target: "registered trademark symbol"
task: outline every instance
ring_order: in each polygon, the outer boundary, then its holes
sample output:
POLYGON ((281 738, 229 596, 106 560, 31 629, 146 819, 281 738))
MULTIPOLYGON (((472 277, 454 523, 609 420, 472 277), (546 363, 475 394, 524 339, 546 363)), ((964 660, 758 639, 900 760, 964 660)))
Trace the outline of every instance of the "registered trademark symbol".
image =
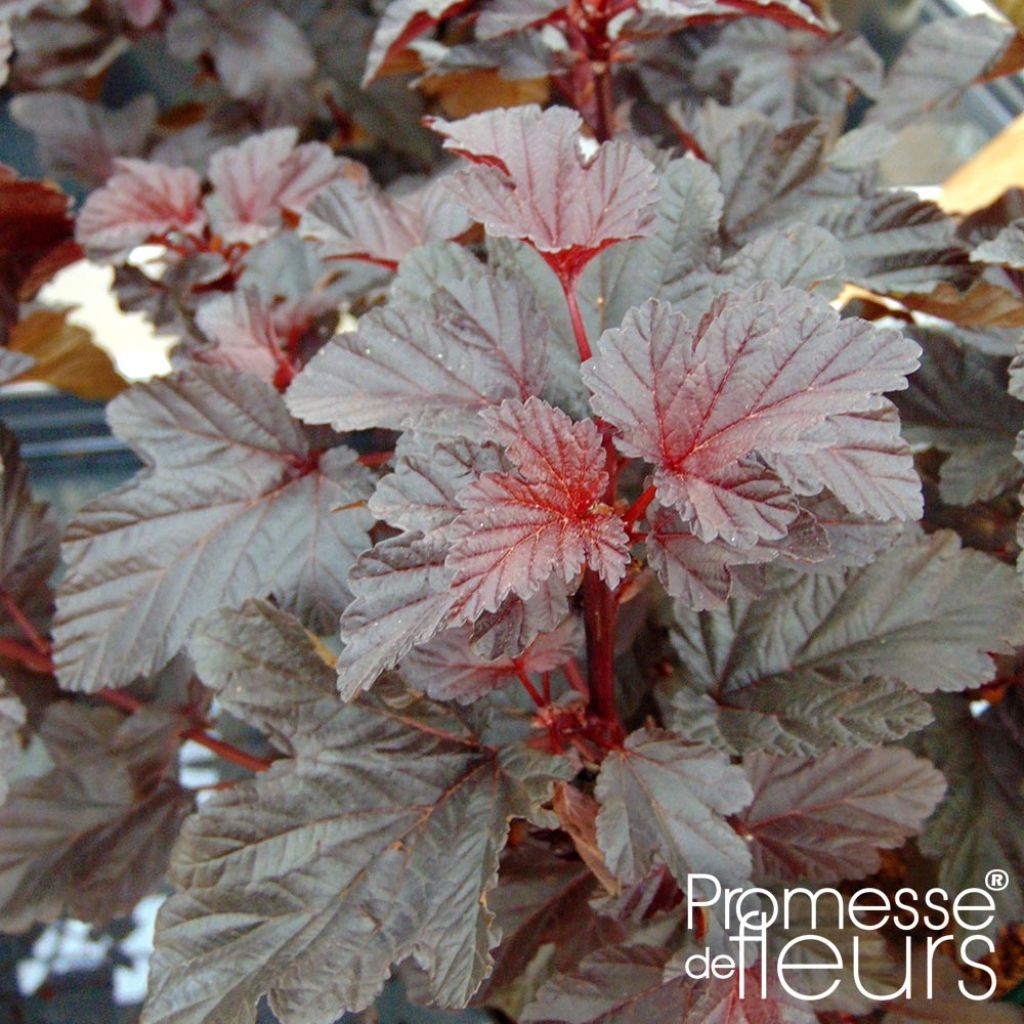
POLYGON ((1009 885, 1009 876, 1006 871, 999 869, 993 869, 987 872, 985 879, 985 883, 988 888, 993 891, 1002 891, 1007 889, 1009 885))

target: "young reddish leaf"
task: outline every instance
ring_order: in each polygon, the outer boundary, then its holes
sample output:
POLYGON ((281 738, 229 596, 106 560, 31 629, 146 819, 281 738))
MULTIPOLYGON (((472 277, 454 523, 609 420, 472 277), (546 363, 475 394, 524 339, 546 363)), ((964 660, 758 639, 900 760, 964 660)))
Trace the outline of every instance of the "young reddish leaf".
POLYGON ((753 803, 739 816, 743 833, 749 837, 757 882, 834 881, 864 877, 880 868, 879 849, 897 848, 910 836, 916 834, 942 798, 946 788, 943 776, 928 762, 899 747, 864 750, 838 750, 827 752, 813 759, 777 758, 762 754, 750 754, 742 762, 754 792, 753 803))
POLYGON ((718 298, 695 330, 666 304, 652 301, 628 315, 621 328, 604 332, 595 358, 583 366, 584 379, 592 391, 594 411, 618 429, 617 445, 626 455, 642 457, 656 466, 655 482, 661 502, 678 508, 704 541, 722 536, 729 544, 749 546, 759 538, 778 539, 796 515, 796 504, 786 499, 786 490, 757 464, 741 462, 753 455, 767 457, 813 451, 829 445, 819 432, 830 416, 881 408, 881 392, 905 387, 905 375, 916 367, 917 345, 893 331, 876 329, 862 320, 842 320, 827 304, 799 291, 766 284, 718 298))
POLYGON ((298 134, 295 128, 279 128, 251 137, 238 145, 220 150, 210 160, 208 178, 215 191, 206 201, 206 208, 214 230, 228 243, 256 244, 268 238, 279 229, 284 214, 300 215, 324 187, 340 179, 365 180, 365 167, 350 160, 335 157, 327 146, 314 142, 296 146, 298 134))
POLYGON ((424 691, 435 700, 453 700, 463 703, 469 703, 516 678, 519 673, 534 674, 553 671, 578 654, 582 639, 581 621, 576 617, 570 617, 554 632, 541 635, 518 657, 503 656, 490 661, 475 653, 471 646, 473 627, 466 626, 446 631, 431 641, 414 649, 402 662, 399 668, 406 682, 415 689, 424 691))
POLYGON ((516 657, 540 635, 555 630, 569 612, 569 599, 578 588, 577 580, 567 583, 556 576, 550 576, 538 591, 525 601, 513 594, 509 595, 494 613, 486 612, 475 620, 470 646, 475 653, 489 660, 507 656, 516 657))
POLYGON ((442 20, 454 16, 469 5, 472 0, 391 0, 385 7, 375 30, 370 46, 362 82, 364 87, 370 84, 386 66, 391 61, 420 36, 434 29, 442 20))
POLYGON ((350 574, 349 583, 355 598, 341 616, 341 638, 345 646, 337 660, 338 688, 343 698, 350 699, 373 684, 381 673, 393 667, 418 644, 427 642, 445 627, 449 620, 453 597, 450 589, 451 573, 445 567, 446 546, 443 539, 404 534, 381 542, 359 557, 350 574))
POLYGON ((580 135, 583 120, 574 112, 560 106, 543 111, 532 105, 488 112, 451 123, 434 117, 427 122, 446 138, 445 147, 470 160, 475 166, 457 172, 444 180, 456 198, 494 235, 527 240, 565 279, 574 279, 598 252, 616 242, 649 234, 653 227, 657 180, 652 166, 636 147, 621 141, 601 144, 589 158, 582 155, 580 135))
POLYGON ((200 236, 206 224, 206 216, 200 205, 200 177, 189 167, 169 167, 163 164, 134 159, 120 159, 115 162, 115 172, 104 186, 89 195, 76 221, 76 238, 82 245, 102 249, 126 249, 140 244, 152 236, 179 233, 200 236))
POLYGON ((282 364, 289 365, 296 344, 312 326, 315 318, 328 311, 337 309, 337 298, 328 291, 314 292, 302 299, 290 299, 271 306, 254 287, 211 298, 201 305, 196 314, 196 324, 213 346, 194 349, 191 353, 199 362, 230 367, 273 383, 282 364))
POLYGON ((725 885, 742 884, 750 879, 751 857, 742 838, 730 826, 723 816, 742 810, 751 800, 751 790, 742 772, 721 753, 703 745, 688 743, 675 734, 661 730, 642 729, 631 734, 621 749, 610 751, 602 765, 595 792, 601 807, 597 820, 597 837, 609 870, 626 883, 639 882, 655 865, 657 859, 663 860, 681 884, 690 873, 711 872, 725 885))
POLYGON ((473 261, 465 264, 461 276, 444 278, 444 284, 431 297, 429 304, 401 299, 363 315, 355 332, 338 336, 311 360, 289 390, 288 403, 294 414, 312 423, 329 422, 337 431, 381 426, 402 430, 418 428, 437 435, 472 438, 480 432, 478 412, 511 397, 524 399, 541 391, 547 375, 546 322, 528 288, 473 261))
POLYGON ((519 474, 486 473, 457 496, 464 510, 451 526, 453 541, 446 563, 453 572, 452 586, 457 622, 473 621, 483 612, 495 612, 509 592, 525 599, 537 591, 548 577, 556 574, 567 583, 587 564, 611 587, 620 582, 628 563, 628 540, 621 520, 603 502, 608 483, 605 454, 597 428, 589 421, 573 423, 566 414, 533 397, 524 403, 510 400, 483 415, 490 437, 503 448, 519 474))
POLYGON ((368 545, 369 514, 362 508, 337 509, 369 497, 369 476, 352 450, 338 447, 313 458, 300 428, 288 415, 278 394, 266 383, 224 368, 198 366, 174 376, 129 390, 110 407, 110 419, 115 432, 130 443, 149 466, 133 482, 86 505, 68 528, 63 549, 69 570, 60 584, 54 638, 58 675, 66 688, 90 691, 123 684, 166 663, 182 647, 195 620, 220 605, 272 593, 287 610, 295 610, 314 628, 329 630, 350 595, 344 578, 356 555, 368 545))
POLYGON ((362 183, 346 179, 335 182, 322 191, 304 213, 298 229, 300 235, 318 242, 320 254, 326 259, 357 258, 394 268, 416 247, 432 241, 441 241, 458 237, 472 225, 469 217, 453 199, 441 181, 433 180, 415 189, 392 193, 385 192, 369 181, 362 183))

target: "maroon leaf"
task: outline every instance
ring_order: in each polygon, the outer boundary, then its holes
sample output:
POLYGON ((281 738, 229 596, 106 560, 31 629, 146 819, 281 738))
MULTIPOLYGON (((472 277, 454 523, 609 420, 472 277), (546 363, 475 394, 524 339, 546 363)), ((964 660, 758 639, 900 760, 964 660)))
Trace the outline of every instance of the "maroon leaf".
POLYGON ((618 584, 628 564, 628 540, 621 520, 603 503, 608 483, 605 454, 597 428, 589 421, 573 423, 566 414, 533 397, 525 403, 510 400, 483 415, 491 437, 503 447, 519 474, 486 473, 457 496, 464 510, 451 526, 453 541, 447 562, 454 575, 452 582, 457 621, 471 622, 482 612, 496 610, 509 592, 528 599, 553 573, 568 582, 587 564, 611 586, 618 584))
POLYGON ((459 236, 471 226, 471 221, 463 209, 455 203, 441 181, 432 181, 415 189, 389 194, 370 182, 362 183, 344 179, 327 186, 308 207, 299 225, 301 236, 320 242, 320 254, 327 259, 357 258, 395 268, 412 249, 431 241, 441 241, 459 236))
POLYGON ((617 241, 645 236, 653 230, 657 181, 650 163, 637 148, 622 141, 603 143, 589 158, 582 155, 580 135, 583 120, 574 112, 558 106, 544 111, 533 105, 478 114, 453 123, 432 117, 427 122, 446 138, 445 147, 476 164, 444 179, 453 194, 491 234, 527 240, 561 275, 574 279, 598 252, 617 241))
POLYGON ((778 551, 767 547, 739 550, 717 540, 706 542, 699 539, 673 510, 659 507, 651 517, 651 528, 645 539, 648 561, 659 577, 669 594, 695 610, 723 607, 731 594, 743 592, 744 567, 769 562, 778 556, 778 551))
POLYGON ((281 226, 283 214, 300 215, 321 190, 334 181, 346 178, 357 181, 365 180, 365 168, 355 162, 335 157, 327 146, 314 142, 296 146, 297 132, 294 128, 279 128, 251 137, 238 145, 220 150, 210 160, 208 176, 215 193, 206 200, 206 207, 214 230, 228 243, 242 242, 251 245, 269 238, 281 226))
POLYGON ((762 989, 760 966, 745 971, 741 995, 739 971, 726 979, 695 981, 674 970, 674 963, 664 949, 640 945, 606 947, 590 955, 571 971, 554 977, 542 987, 521 1018, 525 1024, 703 1024, 811 1024, 816 1018, 810 1006, 784 994, 772 967, 767 968, 768 985, 762 989))
POLYGON ((1012 24, 984 15, 970 17, 943 18, 922 24, 912 35, 887 75, 885 84, 868 116, 869 121, 897 128, 912 124, 928 112, 951 108, 970 86, 996 66, 1018 35, 1012 24))
POLYGON ((170 847, 193 804, 193 794, 162 774, 175 755, 181 723, 175 715, 157 709, 126 719, 117 711, 61 701, 49 707, 41 732, 54 767, 47 774, 16 780, 0 813, 0 920, 7 931, 22 932, 35 921, 51 921, 69 913, 83 920, 102 923, 129 912, 141 898, 158 886, 166 870, 170 847))
POLYGON ((485 1004, 488 996, 518 981, 543 944, 555 944, 554 966, 562 971, 571 969, 582 956, 601 946, 619 941, 623 936, 623 929, 614 922, 598 917, 588 902, 600 891, 594 876, 585 864, 576 859, 567 859, 540 842, 528 841, 507 850, 502 859, 497 887, 491 892, 488 902, 503 937, 494 952, 494 971, 474 1001, 485 1004))
POLYGON ((618 429, 617 445, 628 456, 639 456, 656 465, 655 482, 661 502, 677 507, 702 540, 723 537, 729 544, 749 546, 759 538, 779 539, 798 513, 785 488, 757 463, 741 461, 753 456, 786 456, 828 447, 821 430, 831 416, 881 408, 881 392, 905 387, 905 375, 916 367, 917 345, 898 334, 854 319, 841 320, 827 304, 799 291, 766 284, 718 298, 695 330, 666 304, 652 301, 627 315, 622 328, 604 332, 595 358, 584 365, 583 376, 593 394, 594 411, 618 429))
POLYGON ((428 304, 398 299, 361 317, 357 332, 339 335, 312 360, 289 389, 288 404, 295 414, 312 423, 329 422, 337 430, 385 427, 396 429, 421 428, 439 435, 472 437, 480 432, 479 411, 512 397, 524 399, 540 391, 546 378, 548 325, 528 288, 471 260, 464 260, 459 276, 447 276, 428 304))
POLYGON ((743 883, 750 878, 751 860, 745 844, 723 817, 748 805, 752 793, 740 769, 732 765, 726 755, 702 745, 688 743, 675 734, 661 730, 641 729, 631 734, 621 749, 611 751, 603 762, 595 791, 601 807, 597 820, 597 837, 609 870, 628 884, 641 881, 661 859, 680 883, 694 872, 711 872, 725 884, 743 883))
POLYGON ((162 164, 133 159, 115 160, 115 172, 104 186, 89 195, 76 221, 76 237, 82 245, 104 249, 123 249, 137 245, 152 237, 174 232, 200 236, 206 224, 206 216, 200 205, 201 180, 194 171, 186 167, 173 168, 162 164))
POLYGON ((468 441, 436 442, 429 438, 421 442, 415 434, 405 434, 396 449, 394 472, 381 478, 369 503, 369 508, 377 518, 406 531, 420 531, 426 536, 449 525, 462 510, 455 496, 482 472, 500 469, 499 453, 492 447, 481 447, 468 441))
POLYGON ((117 158, 142 156, 156 117, 157 105, 152 95, 142 95, 114 111, 95 103, 90 103, 64 92, 27 92, 12 98, 10 106, 11 117, 21 126, 35 135, 41 162, 49 173, 69 176, 91 187, 100 186, 116 169, 117 158))
POLYGON ((418 37, 430 31, 443 20, 455 15, 468 6, 472 0, 396 0, 390 0, 384 10, 373 36, 370 47, 362 82, 364 87, 370 84, 387 64, 418 37))
POLYGON ((835 750, 811 759, 777 758, 762 754, 748 754, 743 763, 754 792, 753 803, 740 816, 744 833, 750 837, 756 882, 790 882, 804 879, 834 881, 863 877, 879 869, 879 849, 893 849, 918 832, 944 795, 945 778, 929 762, 897 747, 866 750, 835 750))
POLYGON ((879 519, 917 520, 921 516, 923 505, 920 479, 915 468, 910 448, 900 435, 900 419, 891 403, 887 401, 878 409, 865 412, 834 415, 827 422, 827 427, 834 435, 828 446, 812 452, 769 459, 772 467, 796 494, 816 494, 825 486, 849 511, 879 519))
POLYGON ((264 101, 283 91, 289 85, 312 77, 318 66, 310 43, 302 29, 276 6, 261 0, 248 0, 243 3, 223 3, 212 6, 193 4, 176 6, 167 26, 167 48, 173 56, 192 61, 208 53, 223 85, 230 96, 264 101))
POLYGON ((341 617, 341 638, 345 646, 337 661, 339 691, 346 700, 370 687, 382 672, 393 667, 418 644, 427 642, 448 624, 452 604, 451 573, 445 567, 446 546, 441 540, 407 534, 381 542, 361 556, 353 567, 349 580, 355 598, 341 617))
POLYGON ((216 607, 271 593, 314 628, 329 630, 350 594, 344 577, 359 551, 368 546, 369 513, 352 503, 369 496, 369 475, 349 448, 336 448, 316 457, 271 385, 221 367, 196 367, 166 379, 131 389, 111 405, 110 418, 115 432, 130 443, 150 466, 127 485, 86 505, 68 528, 63 549, 69 571, 60 584, 54 637, 58 675, 65 687, 90 691, 127 682, 166 663, 182 647, 195 620, 216 607))
POLYGON ((426 644, 416 648, 401 662, 400 671, 411 686, 438 700, 452 700, 468 703, 507 683, 520 673, 533 674, 553 671, 578 653, 582 640, 581 620, 572 616, 553 632, 541 635, 518 657, 503 656, 490 661, 476 653, 471 646, 473 627, 466 626, 447 631, 426 644))
POLYGON ((746 18, 727 26, 713 45, 700 53, 696 69, 697 82, 711 93, 719 82, 727 86, 732 106, 753 108, 772 118, 781 129, 806 117, 841 115, 846 109, 854 87, 867 96, 874 96, 881 85, 883 63, 864 38, 850 31, 825 35, 787 31, 783 26, 764 19, 746 18))

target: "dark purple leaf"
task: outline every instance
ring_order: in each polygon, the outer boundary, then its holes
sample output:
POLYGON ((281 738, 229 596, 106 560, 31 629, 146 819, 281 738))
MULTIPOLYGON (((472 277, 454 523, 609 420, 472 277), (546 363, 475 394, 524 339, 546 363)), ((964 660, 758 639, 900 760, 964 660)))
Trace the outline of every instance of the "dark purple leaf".
POLYGON ((879 850, 900 847, 908 837, 917 833, 945 794, 945 779, 929 762, 897 747, 866 750, 838 749, 810 759, 773 757, 762 754, 746 755, 743 764, 754 793, 752 804, 738 816, 742 832, 750 838, 755 880, 761 883, 812 880, 829 882, 862 877, 876 872, 881 864, 879 850))
POLYGON ((520 672, 530 675, 553 671, 579 653, 583 638, 581 622, 577 617, 568 618, 555 631, 538 636, 518 657, 501 656, 495 659, 486 659, 475 652, 471 646, 473 627, 461 627, 446 631, 427 643, 416 648, 399 665, 404 680, 415 690, 424 691, 433 699, 469 703, 516 678, 520 672))
POLYGON ((312 360, 289 389, 288 402, 293 412, 310 423, 329 423, 338 431, 378 426, 396 429, 420 428, 440 436, 473 437, 480 433, 479 412, 510 397, 525 399, 541 390, 546 376, 546 322, 527 288, 470 260, 462 262, 462 274, 444 278, 444 286, 432 295, 429 304, 399 300, 363 315, 355 332, 338 336, 312 360))
POLYGON ((610 751, 602 765, 595 792, 601 807, 597 819, 597 838, 609 870, 624 882, 638 882, 654 867, 656 858, 664 861, 680 883, 691 873, 712 872, 725 885, 745 883, 750 877, 751 861, 746 845, 723 817, 742 809, 751 801, 751 790, 740 769, 732 765, 726 755, 702 745, 688 743, 679 736, 662 730, 644 729, 631 734, 621 749, 610 751))
POLYGON ((345 577, 357 554, 368 545, 369 513, 351 504, 369 496, 369 476, 350 449, 337 448, 315 457, 275 391, 262 381, 220 367, 197 367, 165 380, 134 388, 112 405, 112 426, 151 466, 132 482, 84 507, 68 529, 63 550, 69 569, 59 589, 54 655, 63 685, 88 691, 125 683, 166 663, 184 644, 194 620, 218 606, 272 593, 316 629, 329 630, 350 595, 345 577))

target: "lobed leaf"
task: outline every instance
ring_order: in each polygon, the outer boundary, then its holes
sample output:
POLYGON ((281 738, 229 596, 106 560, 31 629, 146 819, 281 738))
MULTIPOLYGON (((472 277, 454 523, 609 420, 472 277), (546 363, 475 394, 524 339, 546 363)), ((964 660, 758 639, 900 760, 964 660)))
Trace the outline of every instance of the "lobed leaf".
POLYGON ((430 297, 430 304, 398 300, 363 315, 355 332, 338 336, 312 359, 290 388, 287 402, 293 413, 311 423, 330 423, 337 431, 377 426, 403 430, 418 428, 440 436, 473 438, 479 431, 478 412, 509 397, 525 399, 540 390, 546 377, 546 322, 527 288, 472 261, 464 260, 459 274, 444 278, 444 285, 430 297))
POLYGON ((342 179, 331 184, 316 197, 303 214, 298 230, 301 236, 318 242, 321 255, 326 259, 361 259, 395 268, 413 249, 430 242, 455 238, 470 228, 472 222, 439 180, 430 181, 414 189, 407 189, 390 194, 371 183, 342 179))
POLYGON ((121 250, 142 244, 152 237, 176 233, 201 236, 206 224, 206 215, 200 204, 201 180, 194 170, 187 167, 170 167, 163 164, 136 159, 118 159, 115 163, 115 171, 103 187, 90 193, 76 220, 75 233, 80 245, 98 249, 121 250))
POLYGON ((540 635, 515 658, 507 655, 491 659, 482 657, 471 646, 474 631, 471 626, 448 630, 412 651, 400 664, 401 675, 409 685, 436 700, 469 703, 506 684, 521 673, 529 675, 553 671, 578 654, 583 638, 581 621, 576 617, 569 617, 555 630, 540 635))
POLYGON ((621 141, 602 143, 591 157, 583 157, 580 147, 581 117, 574 112, 557 106, 544 111, 532 105, 477 114, 454 123, 431 118, 427 123, 445 137, 445 148, 470 160, 475 165, 443 179, 455 198, 494 235, 526 240, 560 271, 575 277, 600 250, 616 242, 648 234, 653 226, 652 205, 657 182, 652 166, 637 148, 621 141))
POLYGON ((715 729, 739 750, 811 754, 835 745, 865 746, 904 735, 927 722, 928 710, 906 691, 960 690, 985 683, 994 673, 988 651, 1011 650, 1020 635, 1020 607, 1011 568, 980 552, 962 549, 955 534, 940 531, 926 538, 909 540, 878 556, 873 563, 840 576, 778 573, 763 599, 733 599, 726 610, 696 613, 676 604, 678 631, 672 638, 689 680, 685 686, 666 686, 661 692, 669 725, 683 725, 697 703, 714 714, 715 729))
POLYGON ((326 145, 314 142, 296 145, 298 134, 295 128, 278 128, 250 137, 238 145, 221 149, 210 160, 208 178, 215 192, 204 203, 212 228, 227 243, 257 244, 270 237, 278 230, 285 214, 300 215, 319 193, 332 182, 346 178, 357 181, 365 181, 365 168, 355 162, 335 157, 326 145))
POLYGON ((597 819, 597 839, 609 870, 625 882, 638 882, 655 866, 655 857, 662 859, 678 881, 683 882, 690 873, 712 872, 724 885, 741 884, 750 878, 751 860, 744 841, 725 820, 724 815, 739 811, 751 801, 751 790, 742 773, 726 756, 705 746, 687 743, 680 736, 662 730, 642 729, 631 734, 621 749, 609 752, 602 765, 595 792, 601 806, 597 819))
POLYGON ((492 967, 489 948, 498 941, 486 896, 496 883, 499 857, 512 816, 527 816, 561 769, 553 762, 525 764, 482 744, 461 719, 428 702, 363 701, 345 706, 337 701, 333 714, 321 721, 315 740, 255 779, 213 796, 186 824, 175 852, 171 875, 180 891, 163 906, 158 919, 152 990, 142 1020, 186 1024, 245 1018, 265 992, 271 1009, 284 1022, 318 1019, 367 1007, 378 994, 393 965, 413 955, 427 974, 432 998, 442 1006, 464 1005, 492 967))
POLYGON ((451 573, 445 566, 447 547, 443 539, 410 533, 380 542, 359 557, 351 571, 348 581, 355 597, 341 615, 341 639, 345 645, 337 661, 339 691, 346 700, 370 687, 381 673, 393 667, 417 645, 428 641, 443 629, 450 621, 453 598, 450 587, 451 573))
POLYGON ((69 571, 60 584, 54 633, 57 674, 66 688, 91 691, 112 685, 122 685, 165 664, 183 645, 195 620, 220 605, 274 593, 283 606, 298 613, 315 628, 330 629, 349 595, 345 574, 367 544, 371 517, 361 508, 336 509, 369 496, 369 476, 349 449, 337 448, 315 457, 275 391, 264 382, 217 367, 196 367, 166 379, 132 389, 111 406, 110 419, 115 432, 130 443, 150 467, 121 488, 86 505, 68 528, 63 549, 69 571))
POLYGON ((947 18, 926 23, 917 28, 888 72, 885 83, 868 115, 868 121, 894 127, 903 127, 916 122, 927 113, 951 108, 969 87, 995 67, 1017 37, 1017 31, 1008 23, 981 14, 969 17, 947 18))
POLYGON ((100 924, 131 911, 140 899, 158 885, 166 870, 169 848, 192 804, 192 794, 162 774, 177 748, 180 723, 176 716, 153 709, 149 723, 125 718, 113 710, 60 702, 49 707, 42 731, 55 766, 47 774, 15 780, 0 811, 0 922, 6 931, 21 932, 37 921, 51 921, 68 914, 100 924), (154 778, 150 761, 155 753, 159 762, 154 778))
POLYGON ((878 850, 899 847, 908 837, 917 833, 945 794, 945 780, 931 764, 898 747, 863 750, 837 749, 811 759, 774 757, 758 753, 748 754, 742 762, 754 793, 751 805, 739 815, 742 833, 750 838, 755 877, 759 882, 830 881, 864 877, 878 870, 881 860, 878 850))
POLYGON ((486 472, 457 495, 463 510, 450 526, 451 546, 446 563, 452 574, 455 622, 471 622, 483 612, 495 612, 510 592, 525 600, 537 592, 549 576, 556 575, 568 584, 586 564, 613 588, 622 578, 629 560, 628 540, 621 520, 603 503, 608 484, 605 454, 597 427, 590 421, 573 423, 566 414, 535 397, 524 403, 510 400, 483 416, 490 437, 503 448, 519 474, 486 472))
POLYGON ((628 456, 640 457, 656 466, 654 481, 661 502, 676 507, 703 541, 722 537, 733 546, 751 546, 759 539, 778 540, 798 513, 786 488, 749 457, 785 456, 835 446, 815 436, 836 414, 864 412, 882 407, 880 392, 905 387, 905 375, 916 366, 917 345, 894 332, 875 329, 863 321, 843 320, 829 307, 794 289, 779 289, 767 284, 717 299, 695 330, 666 304, 650 301, 628 315, 621 328, 604 332, 594 357, 582 370, 597 414, 617 429, 616 445, 628 456))
POLYGON ((910 379, 910 388, 896 399, 908 439, 917 444, 928 444, 950 455, 939 469, 941 500, 959 506, 992 499, 1019 482, 1023 470, 1014 456, 1014 441, 1024 415, 1024 405, 1008 393, 1008 359, 985 354, 951 334, 932 329, 914 328, 913 335, 923 348, 922 366, 910 379))

